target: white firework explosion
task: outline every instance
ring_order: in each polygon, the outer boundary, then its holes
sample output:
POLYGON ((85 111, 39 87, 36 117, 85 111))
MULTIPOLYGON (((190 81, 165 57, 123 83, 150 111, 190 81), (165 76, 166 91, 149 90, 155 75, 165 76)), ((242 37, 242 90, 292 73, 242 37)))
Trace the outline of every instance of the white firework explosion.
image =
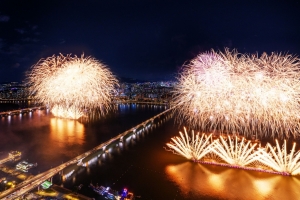
POLYGON ((290 153, 288 153, 286 139, 281 149, 278 141, 276 139, 276 146, 272 146, 269 142, 265 147, 258 146, 257 143, 238 136, 220 136, 214 140, 212 138, 212 134, 202 134, 200 138, 198 133, 195 138, 193 130, 191 137, 187 134, 186 129, 184 129, 185 134, 180 132, 180 137, 173 137, 171 143, 167 143, 168 150, 180 155, 190 160, 203 162, 204 163, 221 165, 238 168, 262 171, 271 173, 275 173, 283 175, 300 175, 300 151, 296 151, 296 143, 294 143, 290 153))
POLYGON ((295 146, 296 148, 296 143, 293 143, 293 145, 292 149, 290 153, 288 153, 286 140, 285 139, 281 149, 278 140, 276 140, 276 146, 274 147, 272 146, 268 143, 265 148, 260 148, 258 149, 259 161, 260 162, 276 171, 280 172, 284 172, 289 174, 294 175, 300 174, 300 151, 296 151, 295 146))
POLYGON ((212 145, 210 141, 211 139, 211 135, 201 134, 197 133, 195 137, 194 131, 192 131, 192 137, 190 138, 187 133, 186 128, 184 128, 184 135, 182 132, 178 132, 180 133, 180 137, 177 137, 171 138, 172 142, 166 144, 173 153, 181 155, 188 159, 199 160, 204 157, 207 153, 211 152, 211 149, 212 145))
POLYGON ((255 134, 262 137, 267 136, 288 137, 292 135, 296 138, 299 134, 300 126, 299 119, 300 108, 299 104, 300 84, 300 75, 299 71, 300 63, 298 58, 293 56, 273 53, 269 56, 265 53, 261 56, 239 54, 235 51, 226 50, 225 53, 219 52, 204 53, 199 55, 184 68, 178 79, 179 82, 174 92, 174 99, 172 104, 177 115, 177 119, 182 123, 186 123, 192 128, 196 128, 204 132, 212 132, 216 130, 225 133, 238 133, 247 136, 255 134))
POLYGON ((215 140, 214 144, 214 148, 212 148, 212 152, 221 158, 222 160, 231 165, 242 166, 242 167, 249 166, 257 161, 257 155, 255 151, 256 143, 252 144, 251 145, 251 141, 247 140, 243 137, 239 138, 241 137, 234 136, 233 138, 229 136, 226 137, 220 136, 219 139, 215 140))
POLYGON ((99 109, 103 114, 111 108, 112 94, 117 83, 116 79, 106 66, 94 58, 90 57, 84 57, 84 54, 80 57, 75 56, 71 57, 71 55, 64 56, 60 54, 59 56, 53 56, 45 59, 41 59, 37 64, 33 66, 31 70, 28 74, 28 83, 30 86, 30 90, 36 99, 40 102, 52 108, 54 108, 53 113, 61 117, 70 118, 79 118, 86 110, 99 109))

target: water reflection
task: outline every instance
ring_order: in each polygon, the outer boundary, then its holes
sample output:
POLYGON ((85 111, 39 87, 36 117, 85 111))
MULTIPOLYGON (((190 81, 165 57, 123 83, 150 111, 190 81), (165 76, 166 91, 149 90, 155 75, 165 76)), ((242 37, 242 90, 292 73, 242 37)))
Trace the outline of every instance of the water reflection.
POLYGON ((271 199, 298 199, 300 194, 299 187, 300 189, 300 182, 299 177, 282 176, 258 172, 235 169, 226 168, 218 166, 206 165, 190 162, 185 162, 177 165, 168 165, 165 169, 167 175, 169 179, 179 186, 181 193, 185 196, 191 193, 211 198, 222 199, 239 199, 246 200, 255 198, 256 200, 271 199))
POLYGON ((11 118, 10 114, 7 118, 7 123, 10 124, 11 122, 11 118))
POLYGON ((56 118, 51 118, 50 123, 50 136, 52 140, 57 141, 59 145, 69 145, 76 144, 82 145, 84 142, 84 134, 85 130, 84 129, 84 125, 79 122, 75 120, 64 119, 56 118))

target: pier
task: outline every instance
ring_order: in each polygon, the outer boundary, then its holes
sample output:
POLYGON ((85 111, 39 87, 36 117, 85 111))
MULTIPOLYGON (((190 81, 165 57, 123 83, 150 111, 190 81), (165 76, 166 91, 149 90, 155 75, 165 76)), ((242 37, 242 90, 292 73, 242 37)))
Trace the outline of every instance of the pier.
POLYGON ((21 152, 17 151, 11 151, 8 155, 8 157, 1 160, 0 161, 0 165, 1 165, 9 161, 15 160, 21 158, 21 152))

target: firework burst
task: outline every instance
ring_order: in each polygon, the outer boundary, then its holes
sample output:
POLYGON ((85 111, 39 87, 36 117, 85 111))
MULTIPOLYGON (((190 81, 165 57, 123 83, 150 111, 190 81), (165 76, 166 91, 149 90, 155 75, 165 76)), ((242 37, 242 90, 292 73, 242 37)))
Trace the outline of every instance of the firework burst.
POLYGON ((172 142, 171 143, 167 143, 167 148, 168 146, 169 150, 176 154, 178 154, 185 157, 185 158, 194 160, 198 160, 202 158, 207 154, 211 152, 211 149, 212 145, 210 141, 211 139, 211 135, 202 134, 201 137, 199 133, 195 136, 194 131, 192 131, 192 137, 190 138, 186 130, 186 128, 184 128, 184 135, 182 132, 178 132, 180 133, 180 137, 177 137, 171 138, 172 142))
POLYGON ((64 56, 60 54, 59 56, 54 56, 43 59, 33 66, 31 72, 28 73, 28 83, 30 86, 30 90, 36 99, 40 102, 50 107, 54 115, 60 117, 77 119, 88 110, 98 109, 102 113, 107 112, 111 107, 112 94, 117 83, 116 79, 106 66, 94 58, 90 57, 84 57, 84 54, 80 57, 68 55, 64 56))
POLYGON ((241 166, 243 167, 249 165, 256 162, 257 158, 257 156, 254 150, 256 145, 258 145, 256 143, 252 145, 250 141, 246 141, 244 137, 239 138, 241 137, 234 136, 233 138, 229 137, 231 136, 223 137, 222 136, 214 142, 214 148, 212 148, 212 152, 216 155, 218 156, 227 163, 231 165, 241 166))
POLYGON ((245 55, 239 54, 235 51, 231 52, 227 50, 224 53, 211 51, 211 53, 200 54, 184 68, 178 79, 179 83, 174 92, 174 99, 172 104, 178 117, 178 121, 187 123, 192 128, 197 128, 204 132, 211 132, 217 130, 224 133, 237 133, 245 135, 249 135, 281 137, 298 136, 300 128, 299 117, 300 109, 299 102, 300 86, 299 59, 290 55, 277 54, 273 53, 269 56, 265 53, 259 57, 256 55, 245 55))
POLYGON ((244 169, 249 170, 253 170, 284 175, 300 175, 300 150, 296 151, 296 145, 294 142, 290 153, 288 153, 286 141, 285 139, 281 149, 278 141, 276 139, 276 146, 273 146, 268 142, 265 147, 262 147, 256 143, 252 143, 252 141, 247 140, 243 137, 235 136, 218 136, 217 139, 212 139, 212 134, 202 134, 200 138, 199 132, 195 137, 193 130, 191 136, 184 130, 184 134, 180 132, 180 137, 171 138, 172 142, 166 144, 169 149, 167 150, 191 160, 204 163, 244 169))
POLYGON ((269 142, 265 148, 259 148, 258 151, 259 155, 259 159, 258 159, 260 162, 276 171, 290 173, 288 174, 295 175, 300 174, 300 151, 295 152, 296 143, 294 143, 291 151, 288 155, 286 140, 285 139, 281 149, 278 140, 276 140, 276 146, 274 147, 269 144, 269 142))

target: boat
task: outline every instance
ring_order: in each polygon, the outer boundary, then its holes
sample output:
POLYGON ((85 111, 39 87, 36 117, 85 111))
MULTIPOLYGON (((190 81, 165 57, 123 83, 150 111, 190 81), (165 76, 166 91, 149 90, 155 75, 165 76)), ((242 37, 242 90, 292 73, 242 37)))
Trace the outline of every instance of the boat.
POLYGON ((121 200, 133 200, 134 199, 134 195, 131 191, 130 193, 126 188, 124 188, 121 194, 120 199, 121 200))
POLYGON ((134 200, 134 195, 131 191, 130 193, 125 187, 122 192, 119 192, 110 188, 111 187, 97 186, 93 186, 91 183, 90 186, 95 192, 104 197, 107 199, 114 200, 134 200))
POLYGON ((24 172, 28 172, 28 170, 32 168, 37 166, 37 163, 31 163, 24 161, 19 162, 16 166, 16 169, 24 172))

